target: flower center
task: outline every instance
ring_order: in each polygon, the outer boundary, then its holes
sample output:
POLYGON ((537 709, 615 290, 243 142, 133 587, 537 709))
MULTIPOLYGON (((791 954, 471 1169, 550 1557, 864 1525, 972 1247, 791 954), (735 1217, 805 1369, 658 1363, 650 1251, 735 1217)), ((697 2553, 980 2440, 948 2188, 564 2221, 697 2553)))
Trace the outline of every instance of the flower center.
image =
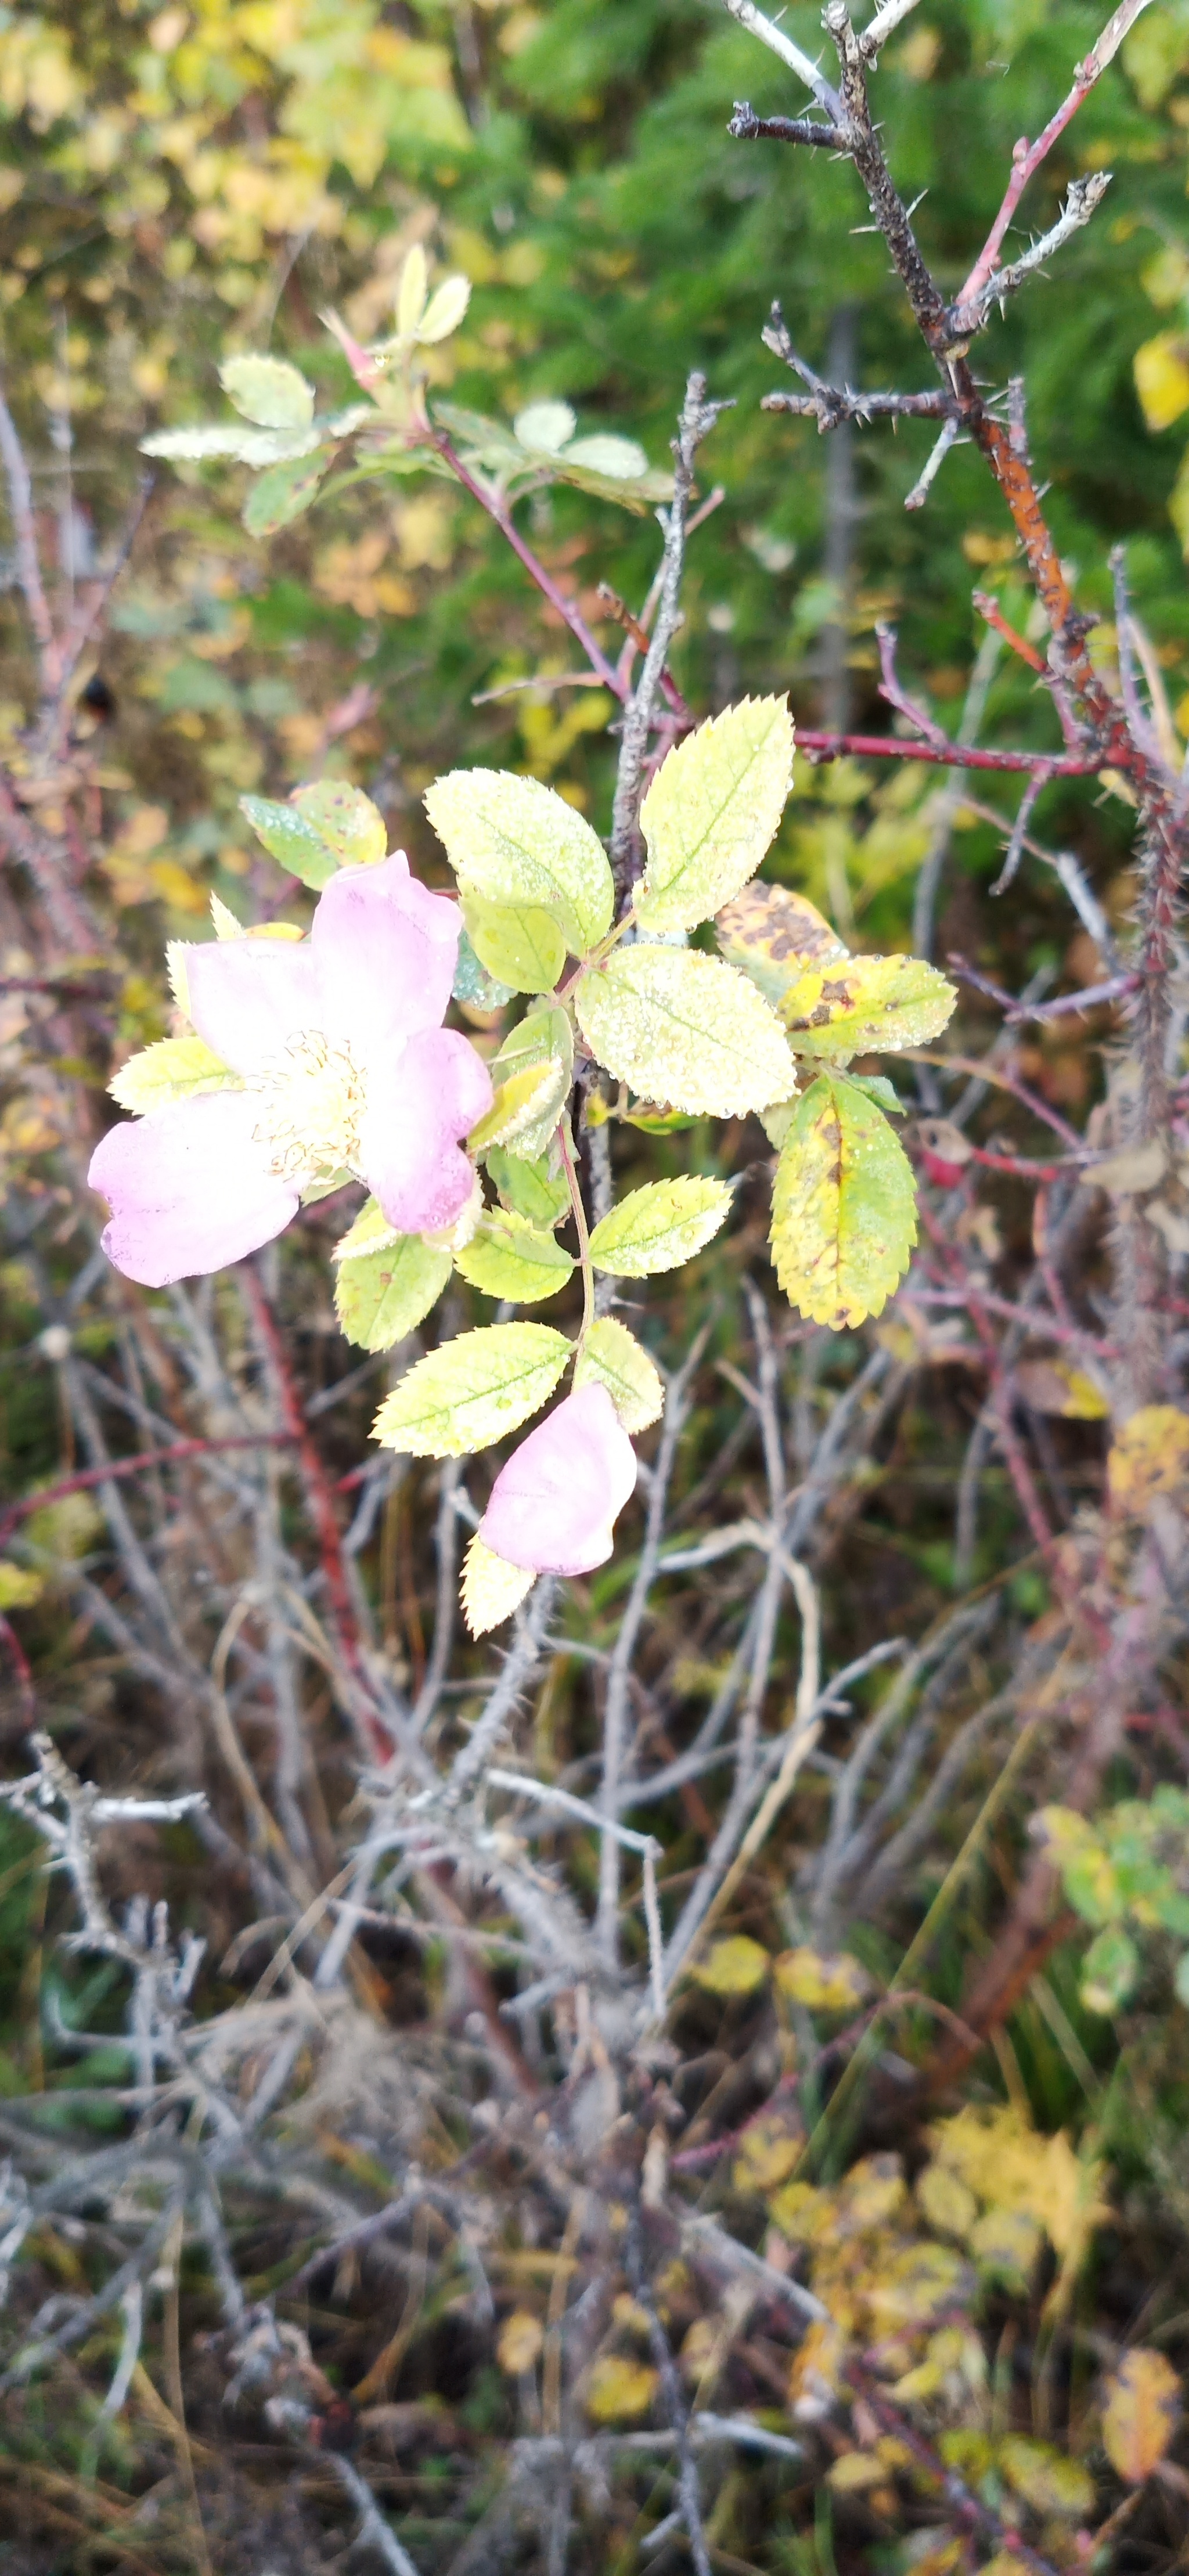
POLYGON ((363 1102, 363 1077, 346 1047, 331 1045, 319 1031, 298 1032, 251 1082, 261 1101, 261 1114, 254 1138, 269 1149, 270 1169, 278 1176, 303 1187, 357 1161, 363 1102))

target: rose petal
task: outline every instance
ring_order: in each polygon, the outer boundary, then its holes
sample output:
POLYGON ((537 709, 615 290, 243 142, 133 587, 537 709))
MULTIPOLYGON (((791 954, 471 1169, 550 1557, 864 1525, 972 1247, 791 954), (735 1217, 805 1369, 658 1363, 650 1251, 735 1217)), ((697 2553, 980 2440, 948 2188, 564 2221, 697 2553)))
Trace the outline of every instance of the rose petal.
POLYGON ((493 1092, 486 1066, 462 1033, 436 1028, 414 1036, 382 1083, 372 1081, 360 1136, 360 1168, 390 1224, 407 1233, 435 1230, 451 1223, 465 1205, 473 1183, 472 1165, 457 1144, 489 1109, 493 1092))
POLYGON ((486 1546, 507 1561, 537 1571, 574 1576, 605 1562, 613 1550, 613 1522, 635 1488, 638 1461, 605 1386, 593 1382, 567 1397, 522 1443, 498 1475, 479 1532, 486 1546))
POLYGON ((461 922, 456 904, 410 878, 406 856, 399 852, 377 866, 341 870, 320 895, 310 940, 322 999, 317 1025, 349 1047, 358 1062, 366 1063, 420 1031, 439 1027, 450 1000, 461 922))
POLYGON ((185 955, 190 1017, 198 1035, 228 1065, 241 1074, 250 1075, 279 1054, 295 1033, 319 1025, 320 1008, 315 967, 310 942, 285 942, 245 937, 188 946, 185 955))
POLYGON ((112 1214, 101 1240, 114 1266, 141 1284, 155 1288, 235 1263, 277 1235, 297 1213, 298 1192, 269 1171, 265 1153, 252 1136, 259 1106, 249 1094, 226 1092, 187 1100, 114 1127, 95 1150, 88 1175, 90 1186, 108 1200, 112 1214))

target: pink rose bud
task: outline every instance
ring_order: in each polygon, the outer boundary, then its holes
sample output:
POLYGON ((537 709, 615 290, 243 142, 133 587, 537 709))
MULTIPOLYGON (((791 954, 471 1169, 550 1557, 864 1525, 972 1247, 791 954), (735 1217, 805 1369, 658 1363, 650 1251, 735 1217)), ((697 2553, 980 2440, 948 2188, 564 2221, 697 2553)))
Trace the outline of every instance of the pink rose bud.
POLYGON ((488 1548, 510 1563, 542 1574, 577 1575, 606 1562, 613 1550, 613 1523, 635 1489, 637 1460, 606 1387, 594 1381, 566 1398, 519 1446, 497 1477, 479 1533, 488 1548))
POLYGON ((420 1233, 450 1226, 469 1200, 475 1174, 460 1142, 491 1106, 491 1077, 465 1036, 440 1026, 450 999, 460 928, 457 906, 413 879, 403 852, 377 865, 340 870, 321 893, 308 939, 287 942, 241 937, 184 947, 186 1006, 194 1030, 236 1078, 236 1086, 190 1097, 113 1128, 95 1151, 88 1179, 112 1209, 102 1244, 117 1269, 152 1288, 235 1263, 280 1233, 297 1213, 302 1191, 342 1170, 365 1182, 398 1232, 420 1233))

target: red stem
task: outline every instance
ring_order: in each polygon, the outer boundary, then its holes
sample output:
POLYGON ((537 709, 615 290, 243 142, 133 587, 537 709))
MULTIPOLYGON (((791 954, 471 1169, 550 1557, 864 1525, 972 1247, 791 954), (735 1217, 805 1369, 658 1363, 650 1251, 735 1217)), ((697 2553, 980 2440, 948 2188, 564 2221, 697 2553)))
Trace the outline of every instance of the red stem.
POLYGON ((630 693, 616 667, 607 659, 579 612, 566 597, 520 535, 507 507, 493 496, 467 469, 445 434, 435 429, 431 433, 434 446, 449 468, 497 526, 534 581, 567 626, 603 682, 622 703, 630 693))
POLYGON ((928 742, 888 736, 826 733, 797 727, 797 748, 823 761, 847 756, 910 760, 936 766, 1028 774, 1044 773, 1048 777, 1098 776, 1104 768, 1121 765, 1117 749, 1088 756, 982 749, 950 742, 940 747, 928 742))

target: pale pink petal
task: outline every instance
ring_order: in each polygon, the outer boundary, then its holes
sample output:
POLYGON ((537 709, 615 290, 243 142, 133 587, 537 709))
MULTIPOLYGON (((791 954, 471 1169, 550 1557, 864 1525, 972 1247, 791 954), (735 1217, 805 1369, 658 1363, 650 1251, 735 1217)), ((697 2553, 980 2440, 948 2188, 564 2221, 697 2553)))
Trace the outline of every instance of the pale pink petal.
POLYGON ((358 1063, 376 1059, 417 1032, 440 1026, 450 999, 461 925, 459 910, 453 900, 430 892, 409 874, 407 858, 399 852, 377 866, 340 870, 322 891, 312 925, 311 944, 322 999, 317 1024, 335 1040, 349 1046, 358 1063))
POLYGON ((614 1520, 635 1489, 637 1459, 606 1388, 596 1381, 567 1397, 521 1444, 497 1477, 479 1533, 488 1547, 511 1563, 542 1573, 577 1575, 605 1562, 612 1552, 614 1520))
POLYGON ((492 1086, 486 1066, 462 1033, 434 1028, 416 1035, 379 1082, 373 1076, 360 1135, 360 1168, 390 1224, 405 1232, 434 1231, 451 1223, 464 1207, 473 1183, 473 1168, 458 1144, 491 1106, 492 1086))
POLYGON ((95 1150, 88 1175, 90 1186, 108 1200, 112 1217, 102 1236, 103 1249, 116 1267, 138 1283, 155 1288, 235 1263, 277 1235, 298 1212, 297 1190, 269 1172, 265 1150, 253 1140, 259 1105, 252 1095, 228 1091, 180 1102, 114 1127, 95 1150))
POLYGON ((197 1033, 216 1055, 239 1074, 250 1075, 281 1053, 289 1039, 301 1030, 319 1026, 318 988, 310 943, 247 936, 194 945, 185 951, 189 1015, 197 1033))

